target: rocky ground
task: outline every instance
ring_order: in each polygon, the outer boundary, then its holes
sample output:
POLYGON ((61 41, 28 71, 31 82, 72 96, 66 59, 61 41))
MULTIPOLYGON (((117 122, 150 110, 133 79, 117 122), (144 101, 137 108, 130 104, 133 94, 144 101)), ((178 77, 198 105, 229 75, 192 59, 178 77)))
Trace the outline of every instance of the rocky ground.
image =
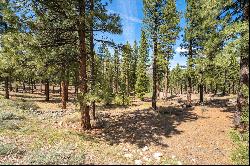
POLYGON ((39 94, 13 94, 11 100, 26 103, 21 110, 26 110, 25 113, 19 113, 16 105, 6 104, 2 104, 1 108, 2 117, 6 117, 6 110, 15 108, 17 115, 27 116, 22 120, 4 120, 0 121, 5 125, 11 121, 16 121, 17 129, 13 129, 4 127, 0 128, 0 138, 2 143, 0 146, 0 163, 3 164, 9 163, 14 164, 27 163, 44 164, 59 163, 78 164, 143 164, 232 164, 230 156, 233 146, 229 136, 229 132, 233 126, 232 119, 234 110, 235 98, 233 95, 223 97, 206 94, 204 106, 198 105, 198 95, 193 95, 193 107, 189 108, 182 107, 186 97, 185 95, 174 96, 166 102, 158 101, 159 111, 156 112, 151 109, 151 104, 149 100, 147 102, 135 101, 128 107, 109 106, 111 107, 97 106, 98 120, 90 122, 97 128, 89 132, 82 132, 80 129, 80 114, 77 110, 77 106, 71 101, 68 105, 68 110, 61 110, 58 96, 55 95, 50 103, 43 102, 43 97, 39 94), (6 147, 10 145, 14 147, 6 147))

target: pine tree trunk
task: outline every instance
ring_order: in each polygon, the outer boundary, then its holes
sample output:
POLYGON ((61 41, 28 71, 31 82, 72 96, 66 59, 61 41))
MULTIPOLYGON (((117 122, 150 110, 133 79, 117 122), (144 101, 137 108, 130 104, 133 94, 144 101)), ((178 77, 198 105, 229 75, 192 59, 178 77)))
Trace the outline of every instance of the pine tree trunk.
MULTIPOLYGON (((157 100, 160 99, 160 89, 159 80, 157 83, 157 100)), ((158 79, 157 78, 157 80, 158 80, 158 79)))
POLYGON ((40 82, 40 91, 42 94, 43 91, 43 87, 42 89, 43 84, 41 80, 40 82))
POLYGON ((185 83, 184 87, 185 85, 184 89, 186 94, 188 90, 187 91, 187 87, 188 87, 186 83, 185 83))
POLYGON ((78 94, 78 88, 76 84, 75 87, 75 94, 78 94))
MULTIPOLYGON (((235 125, 238 126, 241 124, 241 117, 243 109, 247 109, 248 104, 249 106, 248 96, 245 96, 243 93, 244 88, 245 90, 249 91, 249 55, 248 50, 249 48, 246 49, 242 51, 245 51, 240 54, 242 55, 240 58, 240 81, 239 90, 237 98, 237 107, 235 115, 235 125)), ((249 2, 247 1, 243 7, 244 15, 244 20, 249 22, 249 2)))
POLYGON ((33 84, 33 80, 31 78, 31 92, 33 95, 34 91, 33 84))
POLYGON ((49 80, 46 80, 45 85, 45 101, 49 101, 49 90, 50 92, 49 87, 49 80))
POLYGON ((9 90, 10 92, 13 91, 12 82, 11 76, 9 79, 9 90))
POLYGON ((15 88, 15 92, 18 93, 19 92, 18 85, 16 82, 15 88))
POLYGON ((65 83, 66 83, 65 86, 65 100, 68 101, 69 101, 69 94, 68 96, 69 92, 69 82, 68 78, 69 80, 68 76, 67 79, 65 83))
POLYGON ((23 93, 26 93, 25 81, 24 83, 23 81, 23 93))
POLYGON ((62 94, 62 88, 61 83, 59 87, 59 93, 61 97, 62 94))
POLYGON ((210 87, 209 92, 212 93, 213 91, 213 85, 214 84, 210 83, 210 87))
POLYGON ((169 67, 167 66, 166 74, 165 75, 165 80, 164 91, 165 95, 164 93, 165 97, 165 100, 169 99, 168 98, 169 82, 169 67))
MULTIPOLYGON (((94 91, 95 83, 95 63, 94 46, 94 36, 92 29, 93 30, 94 10, 94 0, 90 0, 90 8, 91 16, 90 23, 90 27, 92 30, 91 30, 90 35, 90 48, 91 56, 90 54, 91 60, 91 90, 94 91)), ((96 119, 96 115, 95 111, 96 113, 95 106, 95 101, 92 101, 91 106, 92 104, 92 115, 94 120, 96 119)))
POLYGON ((188 77, 188 87, 187 100, 187 105, 190 106, 192 105, 192 101, 191 97, 192 93, 192 82, 191 77, 188 77))
POLYGON ((5 99, 9 99, 9 77, 7 77, 9 76, 5 77, 5 99))
POLYGON ((64 78, 61 82, 62 92, 61 98, 62 100, 62 109, 66 109, 66 95, 65 97, 66 89, 66 82, 64 78))
POLYGON ((249 90, 249 58, 247 54, 245 58, 245 56, 240 58, 240 82, 238 95, 237 100, 237 107, 235 115, 235 125, 238 126, 241 124, 241 117, 243 109, 247 106, 248 102, 247 96, 244 96, 243 91, 243 87, 247 87, 249 90))
POLYGON ((79 79, 79 75, 76 70, 75 77, 75 83, 76 81, 75 86, 75 94, 78 94, 78 85, 79 79))
POLYGON ((200 103, 203 103, 204 101, 204 85, 202 84, 200 84, 199 88, 200 86, 199 90, 200 88, 199 92, 200 90, 200 103))
POLYGON ((181 92, 179 93, 183 94, 183 84, 181 84, 181 89, 180 87, 181 92))
POLYGON ((235 94, 235 81, 233 81, 232 89, 232 93, 235 94))
MULTIPOLYGON (((192 86, 193 86, 192 83, 192 79, 190 74, 189 73, 188 80, 188 85, 187 100, 187 105, 190 106, 192 105, 192 91, 193 93, 192 86)), ((189 45, 189 66, 188 66, 191 70, 193 67, 192 63, 193 61, 193 53, 192 44, 192 40, 190 40, 189 45)))
POLYGON ((158 47, 157 49, 158 45, 156 35, 155 36, 153 40, 154 46, 154 51, 153 66, 153 89, 152 102, 152 106, 154 110, 157 110, 157 103, 156 105, 157 99, 157 58, 158 50, 157 52, 158 47))
MULTIPOLYGON (((85 9, 85 4, 86 4, 85 0, 79 0, 79 15, 84 19, 80 21, 78 35, 79 35, 80 43, 79 42, 80 46, 80 90, 83 96, 85 96, 86 95, 88 91, 87 80, 87 58, 86 47, 86 43, 85 38, 86 40, 86 34, 84 30, 85 26, 85 14, 86 16, 85 9)), ((85 130, 90 130, 91 128, 89 111, 89 107, 85 101, 81 100, 80 101, 81 120, 81 122, 82 128, 85 130)))
POLYGON ((207 88, 206 84, 203 84, 204 93, 203 91, 203 93, 207 94, 207 88))
POLYGON ((55 87, 53 83, 52 88, 52 92, 54 95, 55 91, 55 87))
POLYGON ((225 96, 226 94, 226 87, 227 75, 227 71, 225 69, 224 74, 224 80, 223 91, 222 95, 225 96))
POLYGON ((31 92, 31 82, 29 77, 28 82, 28 88, 30 94, 31 92))

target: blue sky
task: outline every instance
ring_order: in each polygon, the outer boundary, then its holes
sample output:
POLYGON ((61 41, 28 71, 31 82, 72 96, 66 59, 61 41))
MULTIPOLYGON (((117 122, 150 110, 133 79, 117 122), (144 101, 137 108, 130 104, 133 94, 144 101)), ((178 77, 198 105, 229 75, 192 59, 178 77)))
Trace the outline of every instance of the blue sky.
MULTIPOLYGON (((143 0, 113 0, 111 4, 109 4, 108 8, 109 12, 115 13, 119 14, 122 19, 123 30, 123 34, 121 35, 114 35, 108 37, 110 37, 117 43, 126 43, 128 40, 132 45, 136 39, 138 43, 139 39, 140 40, 142 24, 143 16, 143 0)), ((174 59, 171 60, 171 65, 170 63, 171 68, 175 67, 178 62, 181 66, 186 64, 186 58, 181 56, 180 55, 179 53, 181 49, 180 50, 180 45, 182 41, 181 34, 183 34, 183 30, 180 34, 180 38, 177 40, 175 48, 176 52, 174 59)), ((182 16, 185 11, 186 5, 185 0, 177 0, 176 5, 177 3, 177 9, 182 12, 182 16)), ((180 25, 183 29, 184 28, 185 24, 185 19, 182 17, 180 25)))

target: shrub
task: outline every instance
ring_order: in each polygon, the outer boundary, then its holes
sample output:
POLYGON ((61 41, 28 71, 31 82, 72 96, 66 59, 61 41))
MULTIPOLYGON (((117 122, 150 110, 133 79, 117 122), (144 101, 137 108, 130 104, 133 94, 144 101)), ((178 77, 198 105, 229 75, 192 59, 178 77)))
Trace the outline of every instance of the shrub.
POLYGON ((119 105, 124 105, 122 104, 127 105, 129 105, 131 103, 130 98, 125 96, 124 99, 122 95, 117 95, 114 100, 114 104, 119 105))
POLYGON ((25 117, 21 115, 18 115, 12 112, 8 111, 4 111, 0 112, 0 129, 15 130, 21 129, 20 128, 20 126, 21 120, 25 119, 25 117))
POLYGON ((31 152, 26 156, 25 161, 28 164, 33 164, 38 165, 36 164, 43 165, 50 165, 48 164, 55 165, 59 165, 64 164, 71 165, 84 164, 85 157, 83 152, 78 150, 76 150, 76 147, 69 144, 65 145, 65 144, 60 143, 48 149, 39 149, 31 152))
POLYGON ((249 135, 249 131, 242 134, 237 131, 233 131, 229 134, 231 134, 231 137, 234 142, 236 146, 236 147, 232 154, 232 160, 236 163, 234 164, 243 165, 249 165, 249 135))
POLYGON ((5 120, 22 120, 26 117, 23 116, 20 116, 8 111, 9 112, 5 111, 7 112, 3 111, 5 112, 0 112, 0 118, 2 121, 5 120))
POLYGON ((26 152, 23 150, 18 149, 16 145, 10 144, 6 144, 0 143, 0 156, 4 156, 17 154, 22 155, 26 152))

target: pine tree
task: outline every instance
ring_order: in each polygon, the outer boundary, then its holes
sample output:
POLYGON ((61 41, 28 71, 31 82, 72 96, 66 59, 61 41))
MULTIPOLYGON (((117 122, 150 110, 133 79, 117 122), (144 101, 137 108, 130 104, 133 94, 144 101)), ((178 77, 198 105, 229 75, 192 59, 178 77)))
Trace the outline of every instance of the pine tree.
POLYGON ((131 78, 130 76, 131 81, 130 85, 131 93, 132 91, 134 95, 135 93, 135 86, 137 78, 136 71, 136 70, 138 63, 139 50, 138 49, 137 43, 135 40, 134 43, 132 50, 132 54, 131 54, 132 56, 130 62, 131 60, 131 75, 130 73, 131 78))
POLYGON ((148 49, 148 45, 146 35, 144 31, 142 31, 141 37, 141 41, 139 50, 139 54, 138 63, 136 71, 137 78, 135 87, 137 96, 142 100, 144 99, 144 94, 148 92, 149 84, 149 79, 147 73, 148 65, 147 67, 148 61, 149 52, 148 49))
POLYGON ((126 97, 129 97, 130 96, 130 92, 131 88, 130 90, 131 78, 132 77, 131 74, 132 67, 131 65, 132 49, 129 43, 127 41, 126 45, 124 45, 122 52, 122 81, 124 82, 126 91, 126 97))
POLYGON ((155 111, 157 108, 156 101, 157 103, 157 89, 158 79, 157 81, 158 70, 157 61, 159 53, 159 44, 160 40, 159 40, 161 35, 160 32, 160 27, 165 23, 163 20, 164 16, 163 18, 164 9, 166 5, 166 0, 145 0, 143 1, 144 7, 144 21, 145 31, 148 35, 150 39, 150 43, 152 40, 153 50, 153 66, 152 64, 153 70, 153 87, 152 102, 152 106, 155 111))
POLYGON ((169 67, 170 61, 173 57, 174 53, 174 47, 180 31, 179 23, 180 21, 180 13, 177 11, 176 6, 176 1, 174 0, 168 0, 163 12, 163 17, 164 23, 160 28, 160 35, 161 33, 160 40, 160 50, 163 54, 164 62, 165 60, 164 66, 166 67, 164 72, 165 78, 164 82, 165 82, 164 86, 164 90, 165 98, 167 99, 168 88, 169 80, 169 67))

